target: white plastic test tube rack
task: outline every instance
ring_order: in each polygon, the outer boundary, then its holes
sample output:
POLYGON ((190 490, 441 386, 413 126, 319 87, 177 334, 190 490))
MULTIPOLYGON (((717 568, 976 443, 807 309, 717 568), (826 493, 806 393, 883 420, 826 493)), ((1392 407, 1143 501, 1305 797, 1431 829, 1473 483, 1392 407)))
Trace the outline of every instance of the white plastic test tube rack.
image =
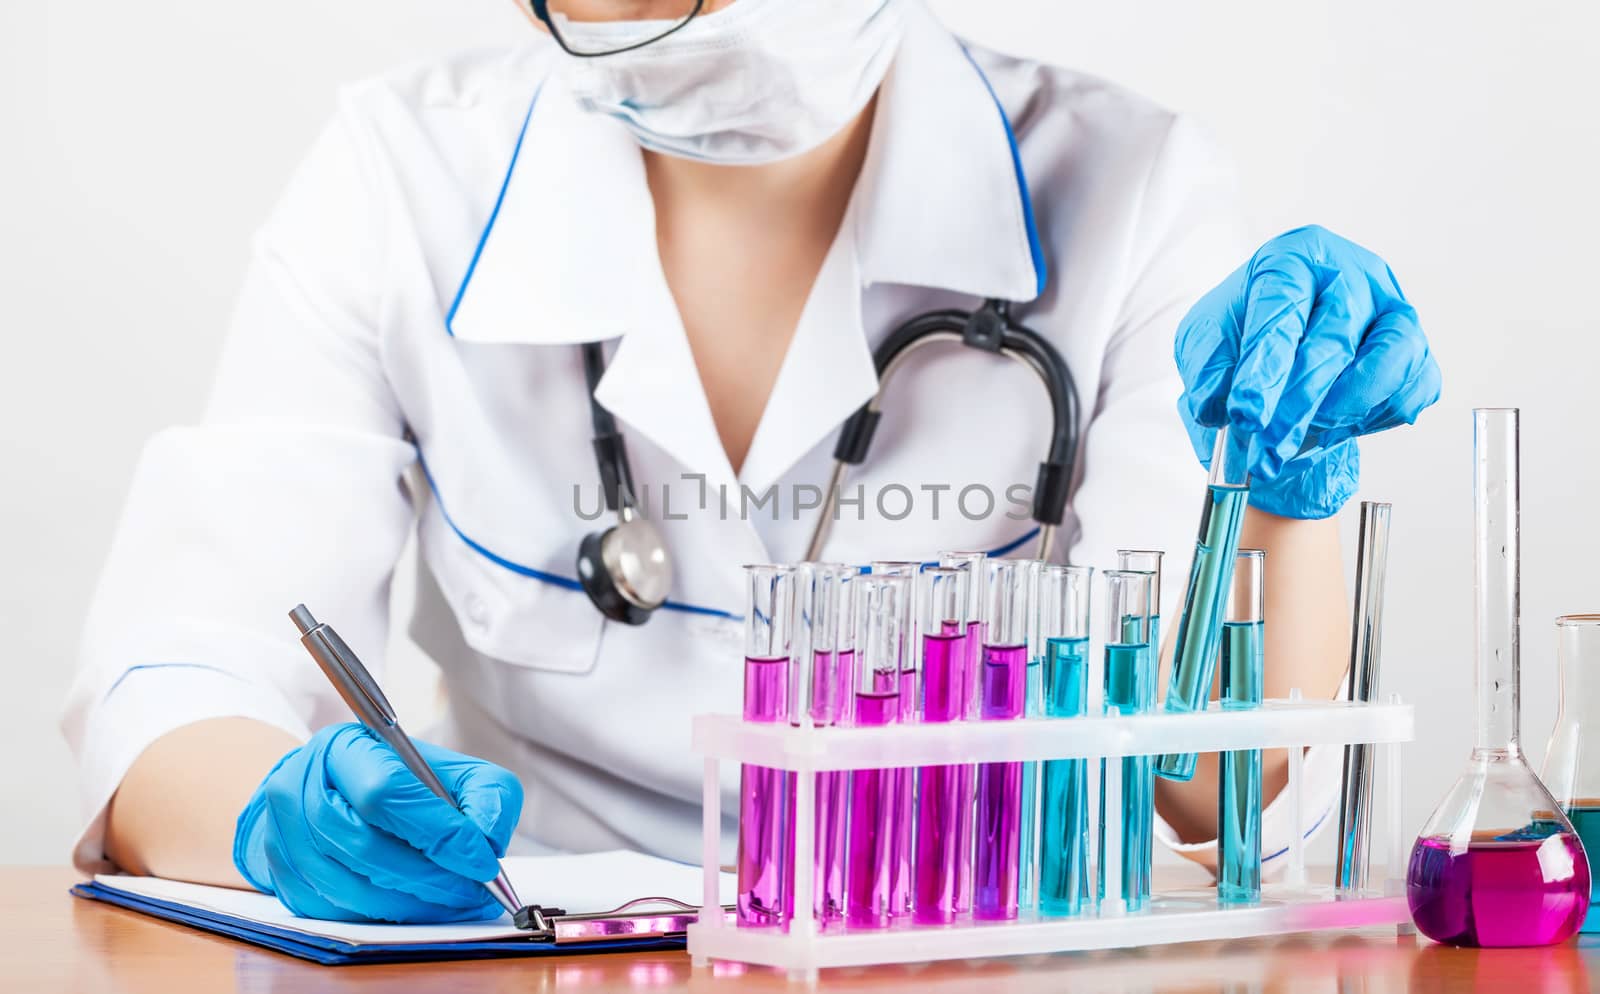
MULTIPOLYGON (((782 968, 796 980, 815 980, 821 968, 1019 955, 1235 938, 1380 925, 1410 926, 1402 875, 1405 846, 1399 811, 1401 744, 1413 739, 1413 709, 1393 698, 1387 703, 1303 702, 1296 691, 1288 701, 1268 701, 1258 710, 986 722, 890 725, 873 729, 749 724, 732 715, 702 715, 694 719, 692 748, 705 758, 703 804, 704 905, 699 921, 688 928, 688 949, 696 965, 722 960, 782 968), (815 776, 798 776, 795 791, 795 867, 795 916, 788 929, 738 927, 721 913, 717 892, 722 834, 720 762, 747 763, 809 774, 820 771, 1079 758, 1090 760, 1090 839, 1096 838, 1098 759, 1188 751, 1291 749, 1287 795, 1295 825, 1303 825, 1300 746, 1377 745, 1386 783, 1387 878, 1381 889, 1339 895, 1332 885, 1307 882, 1302 832, 1292 838, 1282 881, 1266 883, 1259 905, 1218 907, 1212 888, 1155 893, 1146 911, 1123 913, 1119 871, 1106 874, 1106 898, 1078 917, 1042 917, 1026 909, 1012 922, 959 922, 948 926, 902 925, 880 930, 821 929, 812 912, 815 776)), ((1106 764, 1106 864, 1120 868, 1120 762, 1106 764)))

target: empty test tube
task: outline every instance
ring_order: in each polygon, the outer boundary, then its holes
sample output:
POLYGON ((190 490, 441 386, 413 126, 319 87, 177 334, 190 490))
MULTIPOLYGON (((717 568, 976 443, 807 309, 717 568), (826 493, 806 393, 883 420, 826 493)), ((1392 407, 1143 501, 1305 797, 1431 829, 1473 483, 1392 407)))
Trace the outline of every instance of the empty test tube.
MULTIPOLYGON (((1049 760, 1042 764, 1038 852, 1039 869, 1038 900, 1040 911, 1047 916, 1076 915, 1082 911, 1089 892, 1089 833, 1086 759, 1049 760)), ((1088 690, 1091 567, 1045 564, 1039 572, 1037 616, 1042 650, 1043 715, 1059 719, 1086 715, 1088 690)))
MULTIPOLYGON (((1360 510, 1354 614, 1348 688, 1350 701, 1369 702, 1376 700, 1380 674, 1383 606, 1391 504, 1384 502, 1363 501, 1360 510)), ((1340 808, 1336 884, 1342 892, 1361 892, 1367 888, 1372 818, 1371 814, 1373 769, 1372 746, 1361 743, 1345 746, 1340 808)))
MULTIPOLYGON (((1168 713, 1190 713, 1206 709, 1220 646, 1223 612, 1232 574, 1239 536, 1248 498, 1248 479, 1245 444, 1234 442, 1229 430, 1218 430, 1182 614, 1178 624, 1172 671, 1164 706, 1168 713)), ((1159 756, 1155 766, 1157 774, 1172 780, 1187 781, 1193 777, 1198 757, 1193 752, 1159 756)))
MULTIPOLYGON (((1120 633, 1121 641, 1108 641, 1105 647, 1104 697, 1106 714, 1134 715, 1151 712, 1155 702, 1155 654, 1149 642, 1150 593, 1153 581, 1150 573, 1118 570, 1105 573, 1107 593, 1107 632, 1120 633)), ((1108 813, 1121 819, 1121 866, 1109 867, 1106 840, 1105 779, 1102 775, 1101 821, 1098 894, 1104 896, 1112 891, 1107 884, 1107 874, 1118 871, 1122 898, 1128 911, 1143 910, 1150 897, 1153 856, 1153 775, 1151 756, 1131 756, 1120 759, 1120 811, 1108 813)))
MULTIPOLYGON (((971 819, 970 764, 922 767, 918 772, 915 836, 915 921, 922 923, 948 924, 956 919, 962 866, 971 859, 960 843, 970 835, 961 827, 971 819)), ((921 657, 921 721, 929 723, 945 723, 965 720, 966 705, 962 695, 966 635, 968 570, 953 568, 927 568, 918 576, 917 607, 921 657)))
MULTIPOLYGON (((1219 755, 1219 819, 1217 895, 1220 904, 1256 904, 1261 894, 1262 750, 1225 751, 1219 755)), ((1247 549, 1238 551, 1224 617, 1221 656, 1221 707, 1226 710, 1255 709, 1262 704, 1264 673, 1264 551, 1247 549)))
MULTIPOLYGON (((990 560, 985 563, 986 588, 984 636, 978 681, 981 721, 1016 720, 1024 715, 1029 627, 1030 560, 990 560)), ((973 915, 980 920, 1015 919, 1018 912, 1022 763, 1016 762, 980 764, 977 775, 973 915)))
MULTIPOLYGON (((850 805, 847 860, 846 919, 849 926, 866 928, 887 926, 896 909, 892 890, 893 868, 910 855, 896 850, 901 841, 895 825, 896 786, 895 769, 859 769, 850 772, 850 805)), ((873 574, 856 578, 856 678, 852 707, 853 725, 866 727, 893 724, 899 722, 903 613, 912 589, 908 578, 873 574)))
MULTIPOLYGON (((736 915, 738 926, 756 927, 785 925, 790 908, 792 869, 789 859, 790 775, 785 771, 745 763, 741 769, 736 915)), ((754 565, 745 567, 747 595, 745 635, 744 720, 773 724, 789 720, 793 608, 797 572, 790 566, 754 565)))
MULTIPOLYGON (((1038 761, 1025 761, 1022 765, 1018 900, 1020 909, 1029 910, 1037 908, 1038 854, 1037 837, 1040 783, 1038 761)), ((1027 560, 1029 593, 1027 670, 1025 680, 1024 717, 1033 718, 1043 716, 1043 685, 1042 681, 1044 648, 1038 607, 1041 577, 1046 564, 1043 560, 1027 560)))

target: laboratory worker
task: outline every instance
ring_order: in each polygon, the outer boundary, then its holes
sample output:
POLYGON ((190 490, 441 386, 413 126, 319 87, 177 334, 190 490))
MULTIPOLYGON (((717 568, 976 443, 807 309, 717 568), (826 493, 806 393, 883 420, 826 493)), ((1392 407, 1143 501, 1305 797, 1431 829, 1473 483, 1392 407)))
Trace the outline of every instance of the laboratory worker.
MULTIPOLYGON (((1252 250, 1223 158, 1196 124, 1096 77, 987 50, 953 35, 917 0, 531 0, 528 29, 497 49, 441 59, 351 86, 260 230, 209 401, 198 423, 162 430, 145 447, 90 613, 63 725, 80 769, 84 820, 76 864, 262 889, 309 917, 410 922, 467 920, 499 913, 483 888, 500 853, 628 848, 697 861, 701 765, 688 748, 691 715, 738 710, 742 681, 741 564, 803 559, 821 514, 830 518, 820 558, 842 562, 925 558, 944 548, 1035 555, 1034 486, 1070 494, 1049 557, 1111 568, 1119 546, 1167 551, 1162 614, 1176 617, 1214 432, 1226 424, 1248 447, 1252 484, 1242 543, 1268 552, 1266 694, 1338 694, 1348 621, 1334 514, 1358 489, 1358 436, 1412 421, 1438 397, 1440 375, 1396 277, 1378 256, 1319 226, 1291 230, 1252 250), (383 681, 397 566, 413 534, 417 552, 409 635, 440 667, 439 719, 405 715, 460 811, 434 797, 352 715, 300 644, 286 613, 300 601, 336 629, 383 681), (828 490, 841 425, 878 390, 873 353, 906 320, 939 310, 1027 328, 1063 360, 1076 400, 1069 466, 1040 476, 1063 405, 1029 364, 961 343, 916 349, 894 371, 868 455, 828 490), (607 498, 647 529, 611 546, 595 537, 621 525, 607 498)), ((1215 858, 1216 774, 1204 766, 1192 782, 1159 784, 1159 837, 1202 862, 1215 858)), ((1271 867, 1291 836, 1324 821, 1337 785, 1336 755, 1312 749, 1306 767, 1307 824, 1292 825, 1284 802, 1266 807, 1263 847, 1271 867)), ((1279 793, 1288 761, 1268 754, 1266 795, 1279 793)))

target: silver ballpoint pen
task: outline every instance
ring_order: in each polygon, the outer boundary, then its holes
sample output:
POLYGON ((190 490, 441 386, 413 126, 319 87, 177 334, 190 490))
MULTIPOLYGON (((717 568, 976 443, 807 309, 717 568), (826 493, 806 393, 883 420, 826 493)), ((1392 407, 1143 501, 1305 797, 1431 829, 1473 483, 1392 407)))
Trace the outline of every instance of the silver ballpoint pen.
MULTIPOLYGON (((343 639, 330 626, 317 622, 302 603, 288 613, 300 632, 302 643, 361 723, 392 748, 411 772, 436 795, 459 811, 460 807, 423 758, 398 723, 395 712, 378 685, 343 639)), ((524 906, 516 894, 502 866, 498 876, 483 885, 521 928, 527 928, 524 906)))

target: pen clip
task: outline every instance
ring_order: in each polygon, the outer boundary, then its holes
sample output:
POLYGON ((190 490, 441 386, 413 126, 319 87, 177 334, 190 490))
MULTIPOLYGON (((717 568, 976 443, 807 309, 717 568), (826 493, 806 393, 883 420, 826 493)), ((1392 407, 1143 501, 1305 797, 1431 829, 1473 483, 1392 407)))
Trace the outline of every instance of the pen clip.
POLYGON ((321 633, 334 651, 334 656, 351 679, 354 684, 383 716, 391 724, 397 723, 397 714, 376 682, 361 663, 355 654, 336 631, 325 625, 321 627, 321 633))

